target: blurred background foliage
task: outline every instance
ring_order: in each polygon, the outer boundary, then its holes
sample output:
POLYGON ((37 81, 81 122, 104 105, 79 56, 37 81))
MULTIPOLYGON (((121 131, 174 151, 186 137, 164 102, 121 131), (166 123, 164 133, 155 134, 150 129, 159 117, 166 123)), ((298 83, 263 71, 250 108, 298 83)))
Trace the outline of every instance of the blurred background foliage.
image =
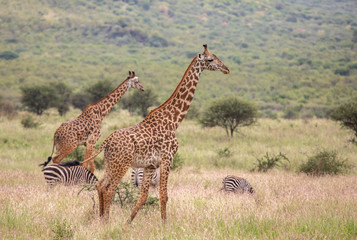
POLYGON ((157 95, 159 103, 165 101, 175 88, 193 57, 203 50, 202 44, 207 43, 211 52, 215 53, 231 70, 231 75, 204 72, 194 99, 196 112, 216 98, 227 96, 237 96, 255 103, 263 117, 307 118, 312 117, 325 118, 334 107, 357 98, 357 2, 353 0, 310 0, 268 0, 256 1, 242 0, 202 1, 116 0, 0 0, 0 94, 2 101, 10 101, 21 109, 21 88, 36 85, 65 83, 71 90, 72 100, 82 108, 87 102, 85 93, 98 82, 115 87, 124 80, 129 70, 136 72, 145 88, 152 89, 157 95))

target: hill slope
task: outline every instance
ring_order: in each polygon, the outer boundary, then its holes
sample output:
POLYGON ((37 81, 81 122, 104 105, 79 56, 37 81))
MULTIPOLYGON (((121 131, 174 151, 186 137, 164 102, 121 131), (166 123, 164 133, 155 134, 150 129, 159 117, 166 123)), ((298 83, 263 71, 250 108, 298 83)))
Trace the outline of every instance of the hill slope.
POLYGON ((267 114, 293 107, 303 115, 324 116, 328 109, 338 104, 352 99, 357 100, 357 46, 353 47, 353 33, 357 28, 357 2, 353 0, 337 0, 315 1, 292 0, 286 1, 278 0, 252 1, 245 0, 205 1, 158 1, 154 0, 140 1, 86 0, 10 1, 2 0, 0 14, 0 52, 9 51, 18 54, 18 58, 10 60, 0 59, 0 93, 3 97, 19 101, 20 94, 19 86, 29 84, 62 81, 72 86, 75 91, 80 91, 85 87, 101 79, 108 79, 118 84, 125 78, 128 70, 135 70, 145 87, 150 87, 158 94, 162 102, 172 93, 194 55, 202 51, 202 44, 207 42, 209 47, 231 70, 231 75, 227 76, 217 73, 204 72, 194 101, 203 106, 213 98, 229 95, 236 95, 255 102, 267 114))

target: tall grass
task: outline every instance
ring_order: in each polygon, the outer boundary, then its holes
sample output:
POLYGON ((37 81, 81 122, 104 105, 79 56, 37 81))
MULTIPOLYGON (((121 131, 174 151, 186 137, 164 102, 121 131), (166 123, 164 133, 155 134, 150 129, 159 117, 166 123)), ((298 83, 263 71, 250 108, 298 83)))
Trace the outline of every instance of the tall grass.
MULTIPOLYGON (((79 111, 72 111, 63 118, 51 111, 37 120, 42 123, 38 129, 26 129, 21 126, 21 116, 10 121, 0 117, 0 239, 255 239, 357 239, 357 180, 355 167, 348 175, 336 176, 311 177, 294 171, 310 156, 322 149, 333 149, 342 157, 356 166, 357 148, 348 141, 353 134, 341 128, 335 123, 327 120, 275 120, 261 119, 256 126, 244 129, 232 139, 226 137, 222 129, 216 128, 203 130, 193 121, 184 121, 177 134, 180 145, 179 150, 180 158, 184 159, 184 166, 178 171, 171 171, 168 188, 169 199, 167 211, 168 221, 166 225, 161 225, 160 208, 151 206, 141 210, 131 225, 125 224, 133 208, 116 204, 112 205, 109 223, 102 222, 98 216, 98 203, 96 191, 78 193, 82 187, 69 187, 59 186, 48 190, 38 164, 46 160, 52 150, 53 134, 60 123, 78 115, 79 111), (292 165, 290 171, 275 169, 267 173, 249 172, 258 158, 262 157, 267 153, 273 153, 284 152, 292 165), (228 174, 242 177, 248 180, 256 191, 256 195, 229 195, 219 192, 222 180, 228 174), (222 156, 221 149, 229 149, 230 154, 222 156)), ((114 130, 137 123, 141 120, 124 111, 111 113, 103 122, 100 143, 114 130)), ((100 179, 103 175, 104 170, 96 170, 96 174, 100 179)), ((128 172, 123 181, 129 180, 128 172)), ((157 196, 159 192, 155 192, 151 195, 157 196)))

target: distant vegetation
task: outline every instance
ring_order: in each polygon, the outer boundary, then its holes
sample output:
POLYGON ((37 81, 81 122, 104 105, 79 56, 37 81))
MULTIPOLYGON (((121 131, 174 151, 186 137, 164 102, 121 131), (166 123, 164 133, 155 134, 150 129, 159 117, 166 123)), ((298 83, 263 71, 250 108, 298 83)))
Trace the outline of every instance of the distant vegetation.
POLYGON ((343 173, 346 173, 352 167, 346 160, 339 157, 338 156, 337 152, 324 150, 308 158, 308 161, 300 166, 300 171, 308 174, 309 175, 316 176, 327 175, 325 174, 335 175, 343 173))
POLYGON ((356 138, 357 136, 357 101, 353 102, 351 102, 343 104, 336 108, 330 115, 333 120, 340 122, 341 126, 342 126, 349 129, 353 131, 355 135, 356 138))
POLYGON ((328 117, 329 111, 340 104, 357 99, 357 51, 356 47, 357 37, 357 2, 353 0, 304 1, 300 0, 242 1, 229 0, 225 1, 170 1, 127 1, 97 0, 29 1, 13 0, 1 2, 0 69, 0 94, 4 100, 9 100, 19 106, 21 97, 20 87, 61 82, 69 86, 77 103, 81 100, 80 94, 97 81, 107 81, 116 86, 125 76, 129 69, 136 71, 145 86, 156 91, 160 103, 166 100, 175 88, 191 60, 197 53, 202 52, 202 44, 207 43, 210 50, 218 56, 231 70, 230 76, 217 73, 204 73, 195 96, 198 111, 213 99, 234 94, 259 106, 261 116, 274 118, 278 117, 295 118, 328 117))

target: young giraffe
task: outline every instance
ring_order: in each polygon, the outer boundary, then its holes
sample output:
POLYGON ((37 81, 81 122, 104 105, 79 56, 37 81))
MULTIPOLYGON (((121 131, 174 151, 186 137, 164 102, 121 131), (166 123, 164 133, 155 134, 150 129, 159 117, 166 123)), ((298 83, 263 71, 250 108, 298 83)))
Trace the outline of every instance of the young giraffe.
POLYGON ((146 201, 148 196, 149 185, 156 168, 160 167, 160 194, 161 216, 164 223, 166 222, 167 183, 173 157, 178 149, 178 142, 175 135, 175 131, 184 118, 190 106, 200 75, 203 70, 221 71, 225 74, 229 74, 230 70, 213 54, 208 51, 207 45, 204 45, 204 50, 203 54, 198 54, 192 61, 179 84, 168 100, 158 107, 150 112, 144 120, 136 125, 113 132, 102 144, 97 152, 90 159, 86 159, 84 162, 88 161, 95 157, 104 149, 105 167, 104 177, 97 183, 97 188, 99 199, 100 215, 108 221, 111 201, 114 192, 118 184, 127 171, 130 166, 137 168, 144 168, 144 175, 139 199, 128 221, 130 223, 134 218, 139 210, 146 201))
MULTIPOLYGON (((138 78, 133 71, 129 71, 129 76, 116 88, 111 92, 96 103, 88 105, 79 116, 67 122, 61 124, 61 125, 56 131, 54 135, 54 141, 51 155, 48 159, 48 161, 40 165, 46 166, 51 161, 55 146, 58 154, 53 157, 53 163, 60 163, 66 156, 74 151, 78 145, 86 145, 85 159, 90 157, 94 151, 95 144, 100 137, 100 126, 103 119, 110 111, 114 105, 118 102, 125 92, 130 88, 134 88, 145 91, 138 78)), ((89 162, 89 169, 93 174, 95 167, 94 160, 89 162)), ((83 166, 87 169, 88 162, 83 166)))

